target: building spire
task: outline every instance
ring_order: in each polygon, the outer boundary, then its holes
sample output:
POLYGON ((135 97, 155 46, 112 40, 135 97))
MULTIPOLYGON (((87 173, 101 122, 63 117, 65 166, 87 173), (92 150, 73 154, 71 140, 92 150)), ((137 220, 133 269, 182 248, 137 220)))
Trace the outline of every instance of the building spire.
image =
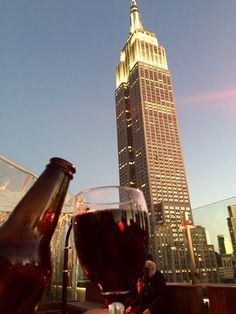
POLYGON ((133 0, 131 1, 130 16, 130 34, 134 33, 137 30, 143 30, 143 28, 142 24, 141 19, 138 8, 136 1, 137 0, 133 0))

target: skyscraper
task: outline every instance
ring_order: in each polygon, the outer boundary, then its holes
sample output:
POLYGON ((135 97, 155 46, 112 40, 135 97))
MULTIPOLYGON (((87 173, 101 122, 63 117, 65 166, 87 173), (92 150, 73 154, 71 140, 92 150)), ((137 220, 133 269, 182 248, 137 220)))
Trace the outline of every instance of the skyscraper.
POLYGON ((186 229, 180 225, 192 224, 192 214, 185 172, 176 111, 171 74, 168 68, 165 48, 160 45, 154 33, 144 30, 136 1, 132 0, 130 11, 130 26, 128 39, 121 53, 120 62, 116 69, 116 107, 117 129, 120 184, 132 186, 140 188, 144 193, 150 213, 151 229, 151 248, 156 260, 168 279, 178 281, 189 280, 190 273, 189 256, 189 251, 186 245, 186 229))
POLYGON ((218 245, 219 247, 219 251, 220 255, 225 255, 226 253, 225 243, 225 239, 224 235, 220 235, 222 234, 218 235, 217 236, 218 245))

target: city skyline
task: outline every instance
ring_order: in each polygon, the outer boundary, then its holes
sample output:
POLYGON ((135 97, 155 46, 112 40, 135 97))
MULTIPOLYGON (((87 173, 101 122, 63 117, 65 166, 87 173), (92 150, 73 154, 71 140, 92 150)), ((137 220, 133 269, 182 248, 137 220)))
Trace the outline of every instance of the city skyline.
MULTIPOLYGON (((118 184, 117 149, 115 122, 114 69, 119 61, 119 53, 124 45, 129 23, 129 11, 130 1, 122 1, 112 3, 108 1, 79 3, 75 1, 41 1, 40 4, 24 1, 20 4, 10 2, 0 2, 3 43, 3 54, 0 63, 3 70, 0 83, 3 89, 0 112, 1 130, 1 154, 38 174, 42 171, 49 158, 55 155, 66 158, 77 166, 77 173, 70 190, 75 193, 84 188, 96 185, 118 184)), ((149 3, 139 0, 138 4, 141 11, 145 28, 158 34, 158 41, 167 48, 168 62, 173 78, 175 96, 191 203, 193 208, 235 195, 235 162, 236 148, 232 145, 236 128, 234 121, 236 116, 235 103, 236 94, 235 79, 235 55, 236 47, 233 38, 235 3, 231 0, 225 5, 217 1, 211 6, 203 1, 189 5, 182 1, 180 7, 175 3, 164 4, 163 1, 153 1, 149 3), (189 30, 184 27, 185 23, 189 25, 189 30)))

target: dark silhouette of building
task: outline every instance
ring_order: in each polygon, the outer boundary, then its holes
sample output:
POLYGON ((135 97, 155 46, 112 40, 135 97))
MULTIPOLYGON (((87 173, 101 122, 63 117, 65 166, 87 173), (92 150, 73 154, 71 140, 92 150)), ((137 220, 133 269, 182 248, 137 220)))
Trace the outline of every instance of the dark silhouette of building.
POLYGON ((219 250, 220 255, 222 255, 226 254, 225 242, 225 238, 224 235, 217 235, 218 244, 219 250))
POLYGON ((229 207, 228 205, 228 209, 229 217, 227 219, 229 231, 232 244, 233 249, 233 253, 236 258, 236 205, 230 205, 229 207))

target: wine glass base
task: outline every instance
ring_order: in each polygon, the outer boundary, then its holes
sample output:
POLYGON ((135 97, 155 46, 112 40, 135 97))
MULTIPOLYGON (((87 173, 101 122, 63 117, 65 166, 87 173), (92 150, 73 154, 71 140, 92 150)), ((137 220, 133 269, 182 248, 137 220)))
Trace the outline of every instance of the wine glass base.
POLYGON ((128 290, 119 291, 101 292, 101 293, 105 298, 105 303, 108 309, 109 314, 121 314, 125 313, 125 306, 127 302, 125 302, 129 299, 130 293, 130 291, 128 290))
POLYGON ((130 291, 128 290, 124 291, 119 291, 101 292, 101 293, 104 297, 106 301, 106 305, 107 305, 118 302, 126 304, 126 301, 130 294, 130 291))
POLYGON ((109 303, 108 309, 108 313, 111 314, 124 314, 125 312, 125 307, 122 303, 118 302, 114 302, 110 304, 109 303))

